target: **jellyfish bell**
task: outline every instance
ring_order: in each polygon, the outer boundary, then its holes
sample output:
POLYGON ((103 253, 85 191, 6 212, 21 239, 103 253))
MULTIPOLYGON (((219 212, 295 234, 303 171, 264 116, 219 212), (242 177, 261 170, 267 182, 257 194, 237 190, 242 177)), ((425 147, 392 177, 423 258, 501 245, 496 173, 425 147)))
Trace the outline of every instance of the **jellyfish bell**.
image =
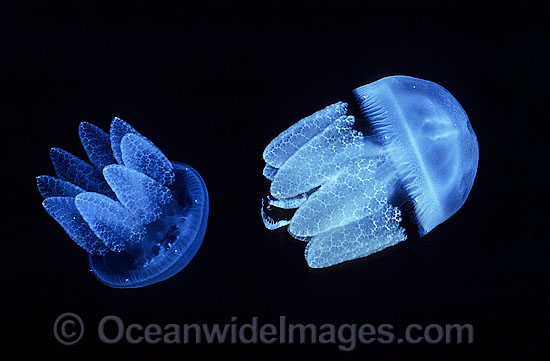
POLYGON ((170 193, 173 197, 173 201, 162 210, 162 216, 157 220, 146 225, 144 234, 140 241, 129 245, 121 252, 109 252, 101 255, 89 254, 89 261, 92 272, 102 283, 115 288, 136 288, 159 282, 168 279, 187 266, 201 246, 205 233, 208 214, 208 193, 205 185, 198 172, 188 165, 180 162, 172 162, 174 169, 174 184, 169 187, 170 193))
POLYGON ((473 185, 478 165, 478 142, 466 113, 458 101, 442 86, 429 81, 407 76, 390 76, 355 89, 354 93, 364 116, 368 118, 383 145, 397 172, 398 176, 413 202, 419 226, 420 237, 424 235, 453 215, 464 203, 473 185))

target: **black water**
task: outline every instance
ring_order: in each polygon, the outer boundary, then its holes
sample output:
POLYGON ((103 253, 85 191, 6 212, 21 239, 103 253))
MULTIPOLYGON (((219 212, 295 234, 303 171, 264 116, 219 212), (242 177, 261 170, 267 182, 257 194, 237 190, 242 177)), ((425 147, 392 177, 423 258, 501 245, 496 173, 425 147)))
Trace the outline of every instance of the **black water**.
POLYGON ((321 2, 262 5, 211 2, 170 5, 137 1, 112 5, 71 2, 3 2, 2 83, 7 94, 3 98, 4 182, 5 237, 1 259, 3 348, 15 346, 17 354, 40 353, 43 359, 249 359, 406 360, 540 359, 547 346, 550 302, 546 187, 549 182, 547 134, 539 129, 547 117, 548 80, 548 35, 544 10, 500 1, 499 6, 440 2, 426 3, 374 1, 348 5, 341 2, 321 2), (423 239, 414 238, 371 257, 324 270, 309 270, 303 257, 304 243, 292 239, 284 230, 268 232, 262 225, 259 208, 269 184, 262 176, 262 150, 274 136, 301 118, 338 100, 352 100, 351 90, 356 87, 391 74, 408 74, 444 85, 465 107, 480 144, 479 172, 467 202, 458 213, 423 239), (113 116, 122 117, 159 146, 170 159, 191 164, 203 177, 210 193, 210 218, 203 245, 188 267, 168 281, 136 290, 111 289, 98 282, 89 270, 87 257, 43 210, 34 177, 54 172, 48 158, 50 147, 57 146, 84 157, 77 135, 78 122, 86 120, 106 130, 113 116), (126 324, 249 323, 257 315, 260 324, 277 323, 285 315, 289 323, 392 324, 399 333, 410 323, 469 323, 476 329, 473 345, 383 344, 358 345, 353 352, 341 352, 336 344, 194 345, 103 344, 97 337, 98 322, 107 315, 118 315, 126 324), (63 312, 76 312, 85 324, 85 334, 77 346, 61 346, 53 336, 54 321, 63 312))

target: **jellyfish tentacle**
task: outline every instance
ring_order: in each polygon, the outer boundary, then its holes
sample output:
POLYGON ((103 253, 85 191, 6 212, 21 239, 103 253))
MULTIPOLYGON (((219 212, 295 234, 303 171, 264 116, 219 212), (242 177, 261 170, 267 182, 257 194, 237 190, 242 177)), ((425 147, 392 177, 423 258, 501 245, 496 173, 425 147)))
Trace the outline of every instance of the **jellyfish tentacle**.
POLYGON ((109 134, 105 132, 98 127, 87 122, 81 122, 78 131, 81 142, 89 159, 96 168, 100 171, 107 165, 118 163, 114 157, 111 147, 110 138, 109 134))
POLYGON ((114 196, 102 176, 95 167, 91 165, 70 153, 62 149, 54 147, 50 151, 50 156, 57 176, 63 180, 74 184, 88 191, 102 193, 110 196, 114 196))
POLYGON ((268 216, 264 209, 265 205, 265 201, 263 200, 262 199, 261 214, 262 220, 264 224, 265 227, 270 230, 274 230, 286 226, 290 223, 288 220, 281 220, 275 221, 272 217, 268 216))
POLYGON ((152 178, 144 174, 125 166, 117 165, 109 165, 103 169, 104 176, 108 183, 115 193, 118 199, 132 214, 138 218, 145 224, 153 222, 157 220, 166 213, 169 207, 176 208, 176 202, 169 189, 152 178))
POLYGON ((78 194, 87 191, 82 188, 67 181, 62 180, 51 176, 43 175, 37 177, 37 185, 41 194, 44 198, 55 197, 64 197, 62 196, 74 197, 78 194))
POLYGON ((49 197, 44 200, 42 204, 45 209, 63 228, 73 241, 89 253, 95 255, 102 255, 110 251, 101 240, 97 237, 84 220, 76 207, 74 197, 49 197))
POLYGON ((133 133, 129 133, 122 138, 120 146, 122 159, 125 166, 129 167, 147 175, 165 185, 172 185, 175 180, 175 175, 173 165, 160 149, 150 141, 144 137, 133 133))
POLYGON ((139 242, 143 237, 145 233, 145 229, 142 223, 136 218, 120 203, 108 197, 98 193, 87 192, 76 195, 75 203, 78 210, 93 231, 105 244, 110 249, 118 252, 126 249, 129 243, 139 242))
POLYGON ((346 114, 347 110, 347 103, 339 102, 328 106, 302 119, 274 138, 265 149, 263 153, 263 157, 266 163, 275 168, 279 168, 299 149, 305 144, 321 132, 338 118, 346 114))

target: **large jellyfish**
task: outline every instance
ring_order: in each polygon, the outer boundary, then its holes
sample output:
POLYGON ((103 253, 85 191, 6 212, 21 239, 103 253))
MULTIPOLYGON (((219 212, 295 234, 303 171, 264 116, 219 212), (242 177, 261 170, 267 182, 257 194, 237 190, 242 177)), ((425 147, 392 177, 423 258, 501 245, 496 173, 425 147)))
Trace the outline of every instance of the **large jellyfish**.
POLYGON ((79 125, 79 135, 84 148, 92 165, 59 148, 52 148, 50 154, 58 178, 45 175, 37 177, 38 188, 44 198, 43 207, 64 229, 69 236, 89 254, 89 264, 94 275, 103 283, 114 288, 136 288, 166 280, 184 268, 195 255, 202 243, 205 234, 209 209, 207 189, 199 173, 186 164, 171 161, 150 141, 121 119, 114 117, 108 134, 92 124, 84 122, 79 125))
POLYGON ((271 182, 269 195, 260 212, 266 228, 274 229, 286 226, 293 237, 308 242, 304 257, 311 268, 322 268, 370 255, 406 239, 400 207, 412 203, 419 235, 423 236, 452 215, 463 205, 473 185, 478 163, 478 143, 467 116, 460 104, 446 89, 432 82, 407 76, 390 76, 355 89, 354 93, 363 117, 368 121, 373 135, 359 130, 361 121, 347 114, 347 103, 341 102, 331 105, 301 120, 277 136, 264 150, 263 157, 266 163, 263 173, 271 182), (291 219, 278 219, 270 215, 275 208, 296 209, 291 219))

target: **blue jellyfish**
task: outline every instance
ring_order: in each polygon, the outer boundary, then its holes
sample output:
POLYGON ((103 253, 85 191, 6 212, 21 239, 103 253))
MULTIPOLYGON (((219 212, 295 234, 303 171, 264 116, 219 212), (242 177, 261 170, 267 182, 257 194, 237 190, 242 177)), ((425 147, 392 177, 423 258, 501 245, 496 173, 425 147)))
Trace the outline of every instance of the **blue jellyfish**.
POLYGON ((52 148, 50 154, 57 178, 45 175, 37 177, 38 188, 44 198, 43 207, 64 229, 69 236, 89 254, 89 262, 92 272, 102 283, 115 288, 135 288, 145 286, 168 279, 184 268, 195 255, 202 243, 206 230, 209 207, 207 188, 199 173, 188 165, 171 161, 150 141, 121 119, 114 117, 108 134, 88 122, 79 123, 79 135, 83 146, 92 165, 59 148, 52 148))
POLYGON ((266 163, 263 173, 270 182, 270 196, 262 203, 261 213, 265 228, 272 229, 288 226, 288 232, 297 239, 306 241, 305 258, 311 268, 322 268, 370 255, 405 240, 406 235, 401 225, 402 217, 400 208, 412 203, 420 237, 425 235, 456 212, 464 203, 473 185, 478 163, 478 143, 467 116, 460 104, 446 89, 432 82, 407 76, 390 76, 355 89, 354 93, 363 117, 368 121, 372 135, 360 128, 361 120, 347 114, 347 103, 341 102, 331 105, 301 120, 277 136, 264 150, 263 157, 266 163), (291 219, 271 216, 278 209, 296 209, 291 219))

